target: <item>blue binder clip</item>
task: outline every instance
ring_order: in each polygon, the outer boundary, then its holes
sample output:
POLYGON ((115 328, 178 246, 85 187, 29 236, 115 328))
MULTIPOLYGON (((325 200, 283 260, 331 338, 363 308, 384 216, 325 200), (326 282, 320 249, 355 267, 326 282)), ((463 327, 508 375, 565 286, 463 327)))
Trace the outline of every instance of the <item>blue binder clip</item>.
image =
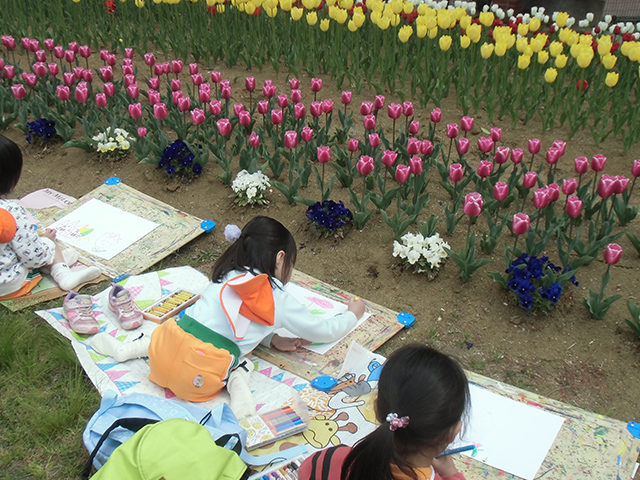
POLYGON ((104 181, 105 186, 106 185, 116 185, 120 183, 121 183, 121 179, 117 177, 111 177, 104 181))
POLYGON ((216 224, 214 221, 208 219, 201 222, 200 226, 204 231, 208 233, 212 231, 215 228, 216 224))
POLYGON ((640 423, 632 421, 629 421, 627 425, 628 430, 634 438, 640 438, 640 423))
POLYGON ((398 322, 405 326, 405 328, 409 328, 413 325, 415 321, 415 317, 412 315, 406 312, 400 312, 397 316, 397 318, 398 322))
POLYGON ((311 386, 316 389, 324 392, 328 392, 337 385, 337 380, 336 378, 326 375, 325 376, 321 376, 314 378, 311 382, 311 386))
POLYGON ((113 283, 119 283, 132 275, 129 274, 122 274, 113 278, 113 283))

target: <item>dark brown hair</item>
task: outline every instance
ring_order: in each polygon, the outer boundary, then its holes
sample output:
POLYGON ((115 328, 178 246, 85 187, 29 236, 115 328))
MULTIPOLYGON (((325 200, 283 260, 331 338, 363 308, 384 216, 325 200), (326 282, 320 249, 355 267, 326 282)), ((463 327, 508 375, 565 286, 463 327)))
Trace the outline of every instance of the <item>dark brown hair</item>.
POLYGON ((0 195, 6 195, 11 192, 18 182, 20 177, 23 163, 23 159, 21 151, 17 144, 3 135, 0 135, 0 195))

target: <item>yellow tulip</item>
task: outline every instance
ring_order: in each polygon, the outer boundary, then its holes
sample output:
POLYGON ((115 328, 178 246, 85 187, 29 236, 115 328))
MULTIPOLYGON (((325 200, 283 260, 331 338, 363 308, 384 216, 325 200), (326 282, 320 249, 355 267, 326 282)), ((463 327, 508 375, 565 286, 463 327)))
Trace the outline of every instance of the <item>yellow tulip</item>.
POLYGON ((569 13, 565 12, 559 12, 556 17, 555 21, 557 25, 561 28, 565 27, 566 23, 569 18, 569 13))
POLYGON ((588 53, 587 51, 583 51, 577 58, 577 62, 580 67, 584 69, 585 68, 586 68, 590 65, 593 58, 593 53, 588 53))
POLYGON ((311 11, 306 14, 306 18, 307 22, 310 26, 313 26, 317 24, 318 19, 316 11, 311 11))
POLYGON ((427 14, 431 9, 428 5, 424 3, 420 3, 417 8, 418 14, 423 16, 427 14))
POLYGON ((460 42, 461 46, 463 49, 467 49, 470 45, 471 41, 469 37, 466 35, 464 35, 460 37, 460 42))
POLYGON ((468 16, 466 9, 467 8, 457 7, 453 12, 453 14, 457 22, 461 22, 460 21, 463 17, 468 16))
POLYGON ((403 4, 402 0, 391 0, 390 4, 394 14, 400 14, 403 10, 403 4))
POLYGON ((556 80, 558 73, 556 69, 552 67, 550 68, 549 68, 545 71, 544 78, 547 83, 552 83, 556 80))
POLYGON ((466 31, 466 33, 474 44, 479 42, 481 38, 482 28, 479 24, 473 24, 469 26, 469 27, 466 31))
POLYGON ((427 17, 426 22, 426 28, 430 30, 434 28, 437 28, 438 25, 437 18, 433 16, 431 17, 427 17))
POLYGON ((562 54, 563 50, 564 47, 562 43, 557 41, 553 41, 549 46, 549 52, 552 57, 556 57, 561 54, 562 54))
POLYGON ((639 60, 640 60, 640 45, 636 42, 629 42, 627 43, 632 43, 632 45, 629 50, 628 55, 629 60, 635 62, 639 60))
POLYGON ((583 49, 583 48, 587 48, 589 47, 583 47, 583 46, 579 44, 575 44, 570 47, 569 51, 570 55, 574 58, 576 58, 582 53, 583 49))
POLYGON ((336 20, 339 24, 343 24, 347 21, 348 17, 348 12, 345 10, 339 9, 336 14, 336 20))
POLYGON ((612 40, 610 36, 603 36, 599 38, 597 49, 599 54, 602 56, 609 54, 611 50, 612 44, 612 40))
POLYGON ((435 28, 429 29, 428 32, 428 37, 431 39, 435 39, 438 34, 439 30, 436 26, 435 28))
POLYGON ((262 6, 263 2, 263 0, 252 0, 252 1, 256 8, 258 8, 262 6))
POLYGON ((330 18, 334 20, 336 19, 336 12, 338 9, 338 7, 334 5, 330 7, 329 6, 328 13, 330 18))
POLYGON ((399 29, 398 36, 398 38, 402 41, 400 42, 406 43, 409 39, 413 33, 413 28, 409 25, 405 25, 399 29))
POLYGON ((605 79, 605 84, 609 87, 614 87, 618 82, 619 78, 619 74, 615 72, 608 72, 605 79))
POLYGON ((361 9, 360 12, 354 12, 353 18, 352 19, 354 22, 357 28, 361 28, 364 23, 366 19, 366 16, 362 13, 361 9))
POLYGON ((403 6, 403 12, 408 15, 412 13, 414 9, 414 4, 411 2, 405 2, 403 6))
POLYGON ((442 9, 438 11, 437 19, 438 25, 441 29, 449 29, 456 21, 455 17, 453 17, 449 10, 442 9))
POLYGON ((566 43, 567 43, 568 39, 570 35, 570 30, 562 27, 558 33, 558 37, 561 42, 566 43))
POLYGON ((139 8, 144 8, 145 4, 144 5, 144 0, 135 0, 135 6, 139 8))
POLYGON ((357 6, 353 8, 353 15, 355 16, 356 14, 363 15, 364 15, 362 6, 357 6))
POLYGON ((383 16, 389 19, 390 19, 393 17, 394 13, 392 8, 390 4, 386 4, 382 12, 383 16))
POLYGON ((395 15, 390 19, 390 23, 393 27, 397 27, 400 23, 401 19, 400 15, 395 15))
POLYGON ((493 53, 494 49, 494 45, 486 42, 481 46, 481 55, 484 59, 488 59, 493 53))
POLYGON ((291 12, 291 18, 295 21, 296 21, 300 20, 302 16, 304 11, 302 8, 296 7, 292 7, 291 12))
POLYGON ((560 54, 556 56, 555 62, 555 66, 558 68, 563 68, 567 65, 568 57, 564 54, 560 54))
POLYGON ((154 0, 152 1, 156 4, 158 4, 162 3, 162 0, 154 0))
POLYGON ((482 11, 484 12, 480 12, 479 16, 479 20, 481 24, 487 27, 489 27, 493 25, 494 19, 494 13, 490 11, 486 12, 482 11))
MULTIPOLYGON (((235 1, 235 5, 237 9, 241 12, 245 12, 245 8, 246 8, 244 3, 236 2, 235 1)), ((233 0, 232 3, 233 6, 235 0, 233 0)))
POLYGON ((528 46, 528 41, 526 37, 518 37, 516 43, 516 47, 519 53, 523 53, 526 49, 528 46))
POLYGON ((255 12, 257 8, 253 1, 249 1, 244 5, 245 13, 247 13, 249 15, 253 15, 255 12))
POLYGON ((522 70, 524 70, 528 68, 530 64, 530 57, 526 55, 523 54, 518 57, 518 67, 522 70))
POLYGON ((280 0, 280 7, 282 10, 287 12, 291 10, 292 6, 292 0, 280 0))
POLYGON ((611 70, 615 65, 617 61, 617 57, 613 56, 615 55, 608 54, 603 57, 602 57, 601 61, 603 65, 607 70, 611 70))
MULTIPOLYGON (((267 14, 270 18, 274 18, 276 17, 278 12, 278 8, 272 8, 264 7, 264 9, 267 14)), ((218 8, 221 6, 223 6, 224 5, 220 5, 218 8)))
POLYGON ((354 1, 352 0, 341 0, 339 3, 340 7, 344 9, 345 10, 350 10, 352 7, 354 3, 354 1))
POLYGON ((206 0, 206 3, 208 7, 214 6, 216 3, 216 1, 214 0, 206 0))
POLYGON ((73 0, 74 3, 78 3, 81 1, 79 0, 73 0))
POLYGON ((529 29, 531 32, 535 32, 539 30, 541 26, 541 21, 540 19, 536 17, 532 17, 530 20, 529 25, 529 29))
POLYGON ((452 39, 451 37, 447 35, 443 35, 439 40, 439 45, 441 50, 444 51, 448 51, 450 48, 452 43, 452 39))
POLYGON ((390 23, 390 19, 388 17, 384 16, 381 16, 377 24, 378 26, 381 30, 385 30, 389 27, 390 23))
POLYGON ((507 45, 504 41, 500 41, 495 44, 495 46, 494 51, 497 57, 503 57, 506 53, 507 49, 507 45))
POLYGON ((579 36, 579 43, 583 45, 585 45, 591 47, 591 46, 593 42, 593 37, 590 35, 584 34, 579 36))
POLYGON ((379 21, 382 16, 381 12, 377 11, 371 11, 370 19, 373 24, 377 26, 379 21))
POLYGON ((320 21, 320 29, 324 32, 328 31, 330 24, 330 20, 326 18, 320 21))
POLYGON ((465 30, 467 30, 471 24, 472 18, 472 17, 468 15, 464 15, 460 20, 460 27, 465 30))
POLYGON ((425 25, 418 25, 416 29, 416 33, 419 39, 420 38, 425 38, 427 35, 428 30, 427 29, 425 25))
POLYGON ((330 7, 335 5, 337 0, 328 0, 326 1, 327 5, 328 6, 330 7))
POLYGON ((352 19, 348 21, 347 25, 350 32, 356 32, 358 28, 354 20, 352 19))
POLYGON ((533 39, 531 40, 530 45, 534 53, 538 53, 543 50, 547 40, 546 41, 545 35, 538 35, 533 39))
POLYGON ((538 63, 541 64, 545 64, 548 62, 549 58, 549 54, 547 51, 543 50, 539 52, 538 53, 538 63))
POLYGON ((568 35, 567 42, 568 45, 572 45, 579 42, 580 36, 576 31, 570 30, 568 35))
POLYGON ((524 37, 525 36, 529 33, 529 25, 525 23, 520 23, 518 26, 517 31, 519 35, 524 37))

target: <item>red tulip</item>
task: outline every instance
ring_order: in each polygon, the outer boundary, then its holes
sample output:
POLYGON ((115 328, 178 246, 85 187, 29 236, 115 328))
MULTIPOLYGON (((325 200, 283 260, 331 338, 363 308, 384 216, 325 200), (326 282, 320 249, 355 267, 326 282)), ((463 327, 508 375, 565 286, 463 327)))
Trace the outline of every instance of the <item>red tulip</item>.
POLYGON ((256 148, 260 145, 260 139, 259 135, 255 132, 252 132, 249 139, 249 143, 251 147, 256 148))
POLYGON ((209 109, 210 113, 214 116, 217 116, 221 114, 221 110, 222 106, 221 102, 217 100, 214 100, 209 103, 209 109))
POLYGON ((600 197, 604 199, 608 198, 614 193, 613 188, 614 190, 615 177, 609 176, 611 175, 604 174, 598 183, 597 188, 597 192, 600 197))
POLYGON ((291 90, 291 101, 295 104, 297 104, 301 102, 301 91, 298 89, 293 89, 295 90, 291 90))
POLYGON ((298 141, 298 136, 297 132, 293 130, 290 130, 285 132, 284 137, 284 146, 289 149, 293 149, 296 148, 298 141))
POLYGON ((302 103, 296 103, 294 106, 294 117, 299 120, 304 119, 306 115, 306 109, 304 104, 302 103))
POLYGON ((371 115, 373 108, 373 103, 368 101, 366 101, 361 103, 360 112, 363 116, 370 115, 371 115))
POLYGON ((322 112, 322 106, 321 102, 315 101, 310 104, 310 112, 312 116, 316 118, 321 116, 322 112))
POLYGON ((402 113, 402 105, 393 103, 388 105, 388 114, 389 118, 391 118, 395 120, 399 118, 402 113))
POLYGON ((161 102, 160 103, 156 103, 153 107, 153 111, 155 119, 161 120, 165 119, 167 115, 167 108, 165 104, 161 102))
POLYGON ((54 42, 55 41, 51 38, 46 38, 43 43, 46 49, 50 51, 52 51, 55 45, 54 42))
POLYGON ((234 103, 233 108, 234 115, 239 116, 239 113, 245 110, 244 105, 242 104, 235 104, 234 103))
POLYGON ((229 120, 225 118, 224 118, 217 120, 216 124, 219 134, 223 136, 227 136, 230 135, 232 129, 231 124, 229 120))
POLYGON ((321 102, 321 108, 323 113, 328 114, 332 113, 333 107, 334 107, 334 103, 331 99, 326 99, 321 102))
POLYGON ((571 178, 569 179, 563 179, 562 188, 562 190, 563 194, 567 195, 571 195, 576 191, 577 187, 577 183, 576 179, 571 178))
POLYGON ((427 140, 423 140, 422 142, 421 149, 421 154, 424 156, 428 156, 433 152, 434 148, 434 147, 431 141, 427 140))
POLYGON ((440 108, 436 108, 432 110, 430 114, 430 120, 434 123, 439 123, 441 120, 441 112, 440 108))
POLYGON ((149 52, 144 54, 144 61, 147 66, 151 67, 155 65, 156 61, 156 59, 153 53, 149 52))
POLYGON ((464 176, 464 170, 462 165, 458 163, 455 163, 450 165, 449 170, 449 177, 452 182, 456 183, 460 181, 464 176))
POLYGON ((460 125, 462 130, 466 132, 470 132, 473 128, 474 120, 474 118, 467 116, 463 116, 461 120, 461 124, 460 125))
POLYGON ((297 89, 299 89, 299 81, 298 79, 294 77, 289 80, 290 87, 292 90, 297 89))
POLYGON ((110 82, 106 82, 103 87, 105 95, 108 97, 112 97, 115 93, 115 88, 114 84, 110 82))
POLYGON ((552 183, 547 186, 547 191, 549 198, 549 202, 552 203, 558 200, 559 198, 560 192, 560 188, 558 184, 556 183, 552 183))
POLYGON ((211 74, 211 79, 214 84, 217 84, 221 82, 221 73, 218 71, 212 71, 211 74))
POLYGON ((205 122, 205 113, 202 109, 196 108, 192 110, 191 109, 190 116, 191 114, 192 123, 195 125, 199 125, 205 122))
POLYGON ((414 107, 411 101, 404 101, 402 105, 402 112, 405 117, 410 117, 414 115, 414 107))
POLYGON ((137 82, 133 84, 128 86, 127 88, 127 92, 131 99, 137 99, 139 95, 139 88, 137 82))
POLYGON ((603 170, 605 166, 607 159, 604 155, 600 154, 597 154, 592 157, 591 163, 591 167, 595 172, 599 172, 603 170))
POLYGON ((562 156, 565 154, 566 148, 566 142, 559 140, 555 140, 552 145, 552 146, 560 151, 559 155, 562 156))
POLYGON ((494 143, 490 137, 484 137, 482 136, 478 138, 478 146, 479 150, 483 153, 487 153, 490 152, 493 148, 494 143))
POLYGON ((576 89, 580 91, 585 91, 588 87, 588 82, 585 80, 578 80, 576 84, 576 89))
POLYGON ((352 92, 350 91, 343 91, 341 95, 341 103, 345 105, 347 105, 351 103, 352 99, 352 92))
POLYGON ((576 218, 580 215, 583 202, 576 196, 572 195, 567 199, 566 210, 567 215, 572 218, 576 218))
POLYGON ((280 108, 283 109, 287 107, 288 105, 288 98, 286 94, 282 94, 277 97, 277 102, 280 108))
POLYGON ((365 130, 374 130, 376 127, 376 119, 374 115, 366 115, 363 120, 365 130))
POLYGON ((360 159, 356 166, 358 171, 364 176, 370 174, 374 169, 374 163, 373 158, 369 156, 363 155, 360 159))
POLYGON ((246 127, 250 126, 252 119, 251 115, 248 111, 244 110, 240 112, 238 116, 240 125, 246 127))
POLYGON ((417 135, 419 131, 420 125, 419 121, 414 120, 414 121, 411 122, 409 126, 409 133, 412 135, 417 135))
POLYGON ((604 254, 604 258, 605 262, 609 265, 614 265, 618 263, 621 257, 622 253, 622 249, 619 244, 614 243, 610 243, 605 249, 604 254))
POLYGON ((419 157, 411 157, 409 161, 409 166, 411 174, 416 175, 416 176, 421 174, 423 170, 422 159, 419 157))
POLYGON ((313 129, 307 126, 302 129, 301 136, 302 140, 306 143, 308 143, 312 140, 313 136, 313 129))
POLYGON ((547 150, 545 158, 546 162, 550 165, 552 165, 556 164, 560 157, 560 150, 554 147, 551 147, 547 150))
POLYGON ((181 73, 183 68, 183 64, 182 60, 173 60, 172 59, 171 64, 172 73, 177 74, 181 73))
POLYGON ((159 92, 155 90, 152 89, 148 90, 147 95, 150 105, 154 105, 161 102, 161 96, 159 92))
POLYGON ((220 96, 222 99, 229 100, 231 97, 231 87, 229 86, 222 86, 221 89, 220 96))
POLYGON ((380 144, 381 143, 380 140, 379 135, 376 133, 371 133, 373 134, 369 134, 369 143, 373 148, 377 148, 380 144))
POLYGON ((204 83, 199 86, 199 100, 204 103, 208 103, 210 100, 210 86, 208 83, 204 83))
POLYGON ((512 230, 515 235, 521 235, 527 232, 530 227, 530 219, 528 215, 524 213, 520 212, 515 214, 513 218, 512 230))
POLYGON ((61 46, 55 46, 54 49, 54 55, 57 59, 61 60, 60 59, 64 58, 65 52, 64 48, 61 46))
POLYGON ((410 174, 411 173, 409 167, 405 165, 401 164, 396 169, 395 174, 395 178, 399 183, 403 183, 407 181, 410 174))
POLYGON ((103 93, 97 93, 96 96, 96 105, 101 108, 103 108, 107 106, 107 98, 105 94, 103 93))
POLYGON ((276 90, 277 90, 276 86, 272 84, 267 84, 263 86, 263 95, 268 98, 272 98, 276 94, 276 90))
POLYGON ((10 87, 15 98, 20 100, 24 98, 25 97, 27 93, 25 88, 23 84, 15 84, 10 87))
POLYGON ((316 93, 320 91, 322 87, 322 79, 316 78, 312 78, 311 81, 311 88, 312 92, 316 93))
POLYGON ((480 193, 476 192, 472 192, 467 194, 465 198, 464 209, 464 213, 472 217, 477 217, 481 213, 483 205, 483 199, 480 193))
POLYGON ((36 62, 37 63, 34 63, 32 69, 33 67, 34 74, 38 77, 43 77, 47 75, 47 68, 45 64, 41 62, 36 62))
POLYGON ((493 192, 493 196, 495 200, 500 202, 505 200, 508 194, 508 186, 506 183, 502 182, 497 182, 494 186, 493 192))
POLYGON ((101 66, 99 70, 101 78, 106 82, 106 81, 110 81, 113 77, 113 70, 111 66, 101 66))
POLYGON ((494 158, 495 162, 499 165, 501 165, 507 162, 509 158, 510 152, 510 151, 509 147, 503 146, 497 146, 494 158))
POLYGON ((85 58, 85 59, 89 57, 91 54, 91 50, 89 46, 85 45, 81 46, 80 46, 78 51, 81 57, 85 58))
POLYGON ((374 111, 377 111, 383 108, 385 103, 385 97, 382 95, 376 95, 373 105, 374 111))
POLYGON ((278 109, 275 109, 271 111, 271 120, 274 125, 280 125, 283 121, 283 114, 282 110, 278 109))
POLYGON ((190 63, 188 67, 189 67, 189 74, 192 75, 198 74, 199 72, 198 64, 196 63, 190 63))
POLYGON ((65 85, 58 85, 56 91, 57 95, 60 100, 65 101, 69 99, 70 95, 69 87, 65 85))
POLYGON ((408 141, 407 149, 407 153, 410 155, 416 155, 421 152, 422 142, 416 138, 412 137, 410 137, 408 141))
POLYGON ((330 147, 328 146, 320 146, 322 147, 317 147, 317 160, 321 163, 328 163, 330 160, 330 147))
POLYGON ((128 109, 130 115, 132 119, 137 119, 141 118, 142 114, 142 106, 139 102, 134 104, 129 104, 128 109))
POLYGON ((518 164, 522 161, 524 153, 522 149, 518 148, 516 148, 511 150, 511 159, 514 164, 518 164))
POLYGON ((541 143, 539 139, 532 139, 528 140, 528 148, 529 152, 533 155, 538 153, 539 152, 541 147, 541 143))
POLYGON ((477 174, 482 178, 487 178, 491 175, 493 167, 493 166, 492 162, 486 160, 482 160, 479 165, 477 170, 477 174))
POLYGON ((452 139, 457 137, 459 132, 458 129, 458 125, 455 123, 451 123, 447 125, 446 130, 446 134, 448 138, 452 139))
POLYGON ((358 150, 359 146, 359 142, 357 139, 351 138, 349 141, 347 149, 352 153, 356 152, 358 150))
POLYGON ((549 196, 546 186, 545 188, 541 188, 534 191, 533 198, 533 203, 534 207, 541 210, 547 207, 549 203, 549 196))
POLYGON ((577 157, 574 161, 575 171, 580 175, 584 174, 588 171, 589 163, 588 159, 585 157, 577 157))
POLYGON ((268 112, 269 106, 269 102, 266 100, 262 100, 257 103, 257 109, 258 113, 264 115, 268 112))
POLYGON ((493 142, 496 143, 500 141, 502 136, 502 130, 498 127, 492 127, 490 131, 490 136, 493 142))
MULTIPOLYGON (((59 72, 59 68, 57 63, 53 62, 52 62, 48 64, 48 69, 51 76, 53 77, 57 76, 59 72)), ((1 71, 1 67, 0 69, 1 71)))
POLYGON ((397 158, 398 154, 396 152, 389 150, 387 150, 383 153, 382 158, 382 162, 385 166, 390 167, 394 164, 397 158))

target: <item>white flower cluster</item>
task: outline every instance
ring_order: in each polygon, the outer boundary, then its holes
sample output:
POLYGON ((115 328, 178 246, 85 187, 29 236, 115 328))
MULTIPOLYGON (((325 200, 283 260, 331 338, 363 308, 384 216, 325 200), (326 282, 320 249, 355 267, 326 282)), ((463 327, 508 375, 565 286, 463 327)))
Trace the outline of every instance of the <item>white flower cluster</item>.
POLYGON ((128 151, 131 145, 133 139, 126 130, 119 128, 115 128, 112 130, 109 126, 106 131, 98 134, 92 137, 92 141, 97 144, 97 151, 101 153, 122 152, 128 151))
POLYGON ((425 237, 421 234, 407 233, 401 237, 401 243, 394 240, 393 256, 398 257, 413 267, 415 272, 419 273, 427 271, 436 271, 440 268, 441 262, 448 256, 444 248, 450 248, 449 244, 442 239, 437 233, 429 237, 425 237))
POLYGON ((263 197, 270 185, 269 179, 265 174, 260 171, 250 174, 245 170, 241 170, 237 175, 231 186, 237 197, 236 202, 243 205, 265 204, 269 202, 263 197))

